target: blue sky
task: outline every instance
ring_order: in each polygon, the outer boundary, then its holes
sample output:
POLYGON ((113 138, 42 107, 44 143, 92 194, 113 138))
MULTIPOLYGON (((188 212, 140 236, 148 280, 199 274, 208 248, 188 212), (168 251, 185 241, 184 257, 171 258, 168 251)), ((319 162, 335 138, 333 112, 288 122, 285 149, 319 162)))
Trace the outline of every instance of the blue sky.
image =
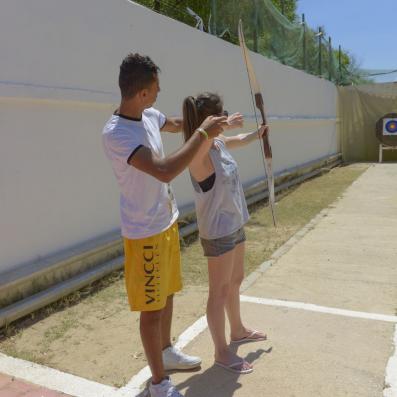
MULTIPOLYGON (((315 28, 319 26, 324 26, 326 32, 332 39, 333 47, 337 48, 339 44, 347 51, 353 55, 363 69, 397 69, 397 56, 396 52, 397 42, 397 0, 297 0, 298 6, 298 14, 305 13, 306 21, 311 28, 315 28)), ((395 75, 389 80, 397 80, 395 75)))

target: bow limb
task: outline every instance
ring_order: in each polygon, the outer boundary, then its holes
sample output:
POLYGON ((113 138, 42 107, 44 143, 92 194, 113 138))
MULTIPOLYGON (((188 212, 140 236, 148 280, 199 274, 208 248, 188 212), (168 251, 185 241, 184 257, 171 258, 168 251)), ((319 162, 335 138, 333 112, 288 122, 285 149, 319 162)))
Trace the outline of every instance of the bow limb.
MULTIPOLYGON (((263 99, 259 85, 257 81, 256 77, 245 41, 243 30, 242 22, 240 19, 238 27, 239 42, 242 50, 243 56, 247 70, 253 102, 255 98, 255 104, 261 115, 262 121, 262 125, 267 125, 263 99)), ((265 169, 267 177, 268 190, 269 194, 269 202, 274 226, 276 226, 275 209, 275 200, 274 177, 272 169, 272 152, 269 140, 268 131, 262 136, 262 142, 263 146, 262 150, 265 169)), ((254 110, 257 126, 259 131, 259 125, 256 114, 255 107, 254 110)))

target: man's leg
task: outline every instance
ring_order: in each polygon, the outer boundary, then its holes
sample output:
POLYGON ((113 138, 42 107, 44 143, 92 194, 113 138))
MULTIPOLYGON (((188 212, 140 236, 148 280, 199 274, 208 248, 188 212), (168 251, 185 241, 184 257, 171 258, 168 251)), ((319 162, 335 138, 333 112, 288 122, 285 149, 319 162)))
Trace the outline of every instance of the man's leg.
POLYGON ((201 359, 199 357, 187 355, 180 350, 171 345, 171 328, 173 309, 173 294, 167 297, 166 305, 162 312, 161 325, 161 339, 163 352, 162 353, 163 363, 165 370, 191 369, 199 367, 201 363, 201 359))
POLYGON ((162 355, 162 345, 161 324, 162 316, 164 309, 161 310, 141 312, 140 319, 140 331, 142 343, 144 348, 147 360, 152 373, 152 384, 159 384, 165 377, 162 355))
POLYGON ((166 348, 171 346, 171 329, 173 310, 173 295, 171 295, 167 297, 166 305, 162 312, 161 323, 161 332, 162 350, 166 349, 166 348))
POLYGON ((181 289, 182 285, 181 278, 180 247, 178 226, 176 222, 167 232, 169 238, 165 240, 162 252, 163 256, 163 270, 169 275, 164 279, 168 280, 165 291, 167 297, 162 315, 161 326, 161 342, 163 350, 163 362, 165 370, 186 369, 191 369, 200 366, 201 360, 199 357, 191 356, 185 354, 171 344, 171 327, 173 311, 173 294, 181 289))
POLYGON ((152 380, 149 385, 149 393, 151 397, 165 397, 169 395, 183 397, 173 386, 169 377, 165 375, 163 348, 163 319, 165 333, 164 338, 165 344, 170 338, 170 332, 172 313, 172 299, 168 299, 169 287, 169 274, 175 274, 174 283, 171 287, 173 292, 180 290, 180 272, 178 268, 180 264, 179 258, 174 259, 169 255, 174 251, 170 245, 170 233, 174 232, 176 243, 179 243, 177 224, 175 227, 153 236, 142 239, 124 239, 125 265, 125 279, 128 298, 131 310, 140 312, 140 330, 141 340, 152 375, 152 380), (175 268, 170 268, 170 263, 175 264, 175 268))

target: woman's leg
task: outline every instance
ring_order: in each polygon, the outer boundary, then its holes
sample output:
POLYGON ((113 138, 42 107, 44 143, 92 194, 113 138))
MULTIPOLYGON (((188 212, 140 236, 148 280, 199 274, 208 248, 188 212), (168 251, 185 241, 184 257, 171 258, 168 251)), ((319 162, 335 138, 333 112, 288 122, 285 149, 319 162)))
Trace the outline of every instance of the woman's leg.
POLYGON ((215 361, 227 365, 234 364, 241 361, 240 369, 249 369, 250 365, 235 354, 231 352, 226 341, 225 332, 225 307, 227 299, 229 295, 230 280, 232 273, 232 266, 233 250, 218 257, 208 257, 209 286, 209 295, 207 305, 207 318, 208 324, 215 347, 215 361))
POLYGON ((226 309, 230 325, 231 335, 231 340, 240 339, 246 333, 246 329, 242 323, 240 309, 240 287, 244 277, 244 262, 245 244, 243 241, 233 249, 232 263, 231 264, 232 270, 229 287, 229 293, 226 302, 226 309))
POLYGON ((233 251, 232 264, 232 271, 230 279, 229 294, 226 301, 226 310, 230 324, 231 334, 231 340, 238 340, 247 337, 251 335, 254 338, 262 339, 266 336, 261 332, 257 332, 253 335, 253 330, 245 327, 242 322, 240 307, 240 287, 244 277, 244 265, 245 243, 244 241, 235 247, 233 251))

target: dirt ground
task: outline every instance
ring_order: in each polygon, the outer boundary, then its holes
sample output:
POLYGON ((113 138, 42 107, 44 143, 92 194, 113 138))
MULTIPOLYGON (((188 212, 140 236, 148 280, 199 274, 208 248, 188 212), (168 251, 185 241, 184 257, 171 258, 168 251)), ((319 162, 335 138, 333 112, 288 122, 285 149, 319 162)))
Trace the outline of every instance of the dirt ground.
MULTIPOLYGON (((6 354, 49 366, 76 375, 102 383, 119 387, 123 385, 146 364, 139 338, 138 314, 130 312, 127 303, 122 272, 114 274, 98 285, 83 290, 63 300, 61 304, 53 305, 11 326, 0 340, 0 350, 6 354)), ((246 273, 248 274, 264 261, 268 259, 272 253, 320 211, 333 203, 354 180, 369 167, 365 164, 356 164, 337 168, 284 193, 279 197, 276 208, 278 223, 277 229, 273 229, 268 207, 264 205, 255 205, 250 208, 251 218, 246 228, 247 237, 246 252, 246 273)), ((182 258, 185 288, 175 297, 173 335, 177 336, 205 312, 207 289, 206 261, 202 254, 197 238, 191 236, 182 243, 182 258)))

